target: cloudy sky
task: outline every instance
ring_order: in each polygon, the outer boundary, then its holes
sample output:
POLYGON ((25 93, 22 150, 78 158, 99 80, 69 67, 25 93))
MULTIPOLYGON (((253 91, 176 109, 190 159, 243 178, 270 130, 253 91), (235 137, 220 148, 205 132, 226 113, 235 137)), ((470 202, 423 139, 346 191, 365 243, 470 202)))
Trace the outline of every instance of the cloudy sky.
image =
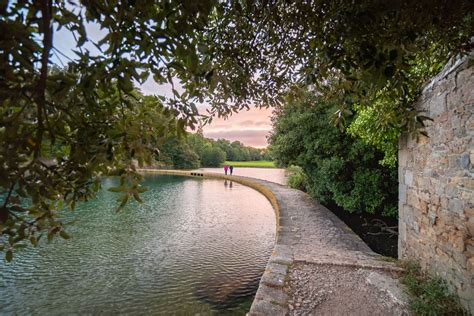
MULTIPOLYGON (((267 137, 271 129, 271 125, 270 118, 272 109, 259 109, 253 108, 247 111, 245 110, 233 115, 227 119, 215 118, 210 125, 204 126, 204 136, 215 139, 224 138, 233 141, 238 140, 246 145, 256 147, 267 147, 267 137)), ((71 58, 76 57, 72 51, 75 47, 75 41, 72 35, 63 28, 55 33, 53 46, 71 58)), ((151 78, 139 87, 144 94, 153 95, 164 95, 172 98, 171 89, 169 85, 157 85, 151 78)), ((95 41, 99 40, 105 35, 104 31, 99 29, 98 25, 94 24, 87 24, 86 28, 89 38, 95 41)), ((68 60, 62 61, 59 55, 53 55, 51 60, 59 65, 66 64, 68 60)), ((99 52, 91 43, 86 43, 85 47, 93 53, 99 54, 99 52)), ((202 112, 205 113, 205 107, 202 112)))
POLYGON ((224 138, 233 141, 238 140, 247 145, 250 146, 262 148, 267 146, 267 137, 271 129, 271 125, 270 118, 272 109, 258 109, 252 108, 252 109, 235 114, 226 120, 217 118, 208 126, 204 126, 204 136, 215 139, 220 138, 224 138))

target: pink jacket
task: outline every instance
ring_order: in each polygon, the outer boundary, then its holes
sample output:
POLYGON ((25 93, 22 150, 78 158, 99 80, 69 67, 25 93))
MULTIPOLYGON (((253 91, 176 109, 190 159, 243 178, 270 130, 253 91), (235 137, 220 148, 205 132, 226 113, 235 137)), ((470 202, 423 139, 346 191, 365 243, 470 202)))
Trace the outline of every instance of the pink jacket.
POLYGON ((225 171, 227 171, 229 167, 228 165, 225 165, 224 168, 225 171))

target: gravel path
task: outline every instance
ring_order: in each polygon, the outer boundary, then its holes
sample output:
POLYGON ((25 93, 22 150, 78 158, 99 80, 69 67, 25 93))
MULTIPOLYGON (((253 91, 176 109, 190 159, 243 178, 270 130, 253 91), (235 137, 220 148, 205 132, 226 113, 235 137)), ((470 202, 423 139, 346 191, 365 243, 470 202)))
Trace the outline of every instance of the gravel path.
POLYGON ((251 309, 248 315, 409 315, 409 311, 407 301, 397 277, 401 269, 381 256, 373 252, 352 230, 330 211, 305 193, 277 184, 260 180, 252 180, 266 187, 274 194, 279 206, 279 227, 276 245, 260 283, 259 289, 251 309))
POLYGON ((368 269, 340 266, 295 263, 290 272, 289 279, 285 286, 285 290, 289 295, 288 306, 290 315, 408 315, 402 292, 398 288, 397 281, 385 272, 377 272, 368 269), (386 284, 387 280, 391 283, 386 284))

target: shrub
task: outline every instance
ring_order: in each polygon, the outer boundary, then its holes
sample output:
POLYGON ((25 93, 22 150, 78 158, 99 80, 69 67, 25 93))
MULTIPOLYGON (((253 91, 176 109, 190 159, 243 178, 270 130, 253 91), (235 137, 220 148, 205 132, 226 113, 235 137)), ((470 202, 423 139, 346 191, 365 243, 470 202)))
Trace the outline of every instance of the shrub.
POLYGON ((357 138, 341 132, 332 125, 329 119, 334 112, 334 106, 319 97, 306 93, 296 99, 288 99, 286 105, 278 110, 277 114, 273 119, 273 133, 270 138, 271 148, 272 153, 278 164, 283 166, 296 165, 300 166, 303 170, 289 179, 289 185, 301 188, 303 183, 306 190, 315 198, 322 202, 333 202, 350 212, 365 212, 396 216, 398 192, 397 175, 397 168, 393 166, 383 166, 379 163, 384 157, 383 152, 357 138))
POLYGON ((287 183, 289 187, 296 189, 302 190, 303 191, 307 191, 307 179, 305 174, 302 168, 301 167, 292 165, 288 167, 286 171, 288 175, 287 183))
POLYGON ((421 271, 419 265, 413 262, 404 262, 402 264, 406 270, 406 274, 402 277, 401 281, 407 287, 407 291, 410 297, 410 307, 416 315, 468 315, 468 314, 459 303, 459 299, 454 295, 449 292, 446 282, 438 277, 432 277, 421 271))

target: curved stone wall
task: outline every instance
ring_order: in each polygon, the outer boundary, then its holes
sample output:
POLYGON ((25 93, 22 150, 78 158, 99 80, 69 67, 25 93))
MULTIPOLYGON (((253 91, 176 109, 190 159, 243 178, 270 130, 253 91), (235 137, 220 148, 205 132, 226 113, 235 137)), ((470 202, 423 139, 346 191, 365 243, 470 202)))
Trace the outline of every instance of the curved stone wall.
MULTIPOLYGON (((164 170, 151 170, 147 169, 142 171, 155 173, 210 178, 217 178, 234 181, 253 188, 265 195, 274 208, 277 219, 277 235, 274 249, 270 257, 263 275, 253 303, 249 315, 285 315, 289 313, 291 308, 289 302, 291 298, 285 285, 288 278, 293 264, 308 264, 322 266, 342 266, 356 269, 402 271, 399 267, 373 252, 353 231, 331 212, 304 192, 271 182, 252 178, 194 171, 164 170)), ((405 306, 400 307, 405 302, 394 302, 391 310, 404 310, 405 306)))

